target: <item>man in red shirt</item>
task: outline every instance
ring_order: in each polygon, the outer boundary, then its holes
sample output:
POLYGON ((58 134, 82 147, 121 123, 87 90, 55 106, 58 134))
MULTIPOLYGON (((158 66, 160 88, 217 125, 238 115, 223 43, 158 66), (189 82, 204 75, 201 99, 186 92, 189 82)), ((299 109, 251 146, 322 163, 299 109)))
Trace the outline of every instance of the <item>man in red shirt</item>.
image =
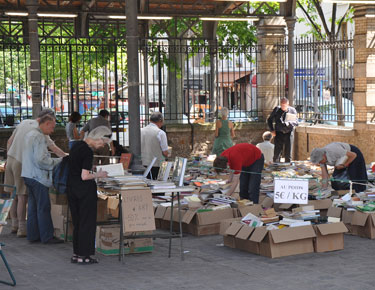
POLYGON ((246 143, 241 143, 231 147, 226 150, 218 157, 214 161, 213 165, 216 171, 219 172, 227 168, 227 164, 232 171, 228 183, 232 183, 229 193, 230 196, 237 186, 239 179, 240 183, 240 199, 248 199, 258 204, 259 196, 259 191, 261 179, 261 174, 264 164, 264 157, 261 151, 254 145, 246 143))

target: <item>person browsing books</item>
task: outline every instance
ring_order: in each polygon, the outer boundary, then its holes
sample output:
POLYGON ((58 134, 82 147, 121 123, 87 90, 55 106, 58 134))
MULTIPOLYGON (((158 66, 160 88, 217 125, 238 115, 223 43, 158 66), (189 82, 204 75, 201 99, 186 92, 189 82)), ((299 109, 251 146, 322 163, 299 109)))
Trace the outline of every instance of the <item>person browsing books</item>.
MULTIPOLYGON (((365 161, 362 153, 356 146, 341 142, 333 142, 322 148, 316 148, 312 150, 310 157, 310 161, 315 164, 319 164, 321 166, 323 183, 323 187, 327 187, 329 174, 328 175, 327 165, 336 167, 332 175, 335 176, 339 170, 347 169, 349 180, 360 183, 365 183, 363 184, 353 184, 353 189, 357 192, 361 192, 365 190, 367 181, 368 181, 365 161)), ((333 189, 338 189, 333 186, 332 184, 333 189)))
POLYGON ((264 164, 264 157, 260 149, 251 144, 245 143, 239 143, 225 150, 220 156, 215 159, 213 164, 215 171, 219 173, 229 165, 229 167, 232 171, 228 181, 231 185, 228 195, 232 195, 238 184, 238 180, 240 183, 240 199, 247 199, 252 201, 257 204, 259 200, 259 192, 261 180, 261 174, 264 164))
POLYGON ((295 109, 289 105, 289 100, 286 98, 282 98, 280 102, 280 106, 275 107, 270 115, 267 120, 268 125, 271 132, 275 139, 274 141, 275 145, 274 149, 273 162, 280 162, 280 156, 283 150, 285 155, 285 162, 290 162, 291 158, 291 135, 294 129, 298 124, 297 113, 295 109))
POLYGON ((158 112, 153 112, 150 117, 150 124, 147 126, 141 129, 141 153, 142 165, 146 167, 150 165, 154 157, 157 158, 147 178, 151 179, 157 179, 158 174, 160 167, 161 162, 164 161, 164 158, 169 156, 167 138, 166 133, 160 128, 163 126, 164 120, 162 113, 158 112))

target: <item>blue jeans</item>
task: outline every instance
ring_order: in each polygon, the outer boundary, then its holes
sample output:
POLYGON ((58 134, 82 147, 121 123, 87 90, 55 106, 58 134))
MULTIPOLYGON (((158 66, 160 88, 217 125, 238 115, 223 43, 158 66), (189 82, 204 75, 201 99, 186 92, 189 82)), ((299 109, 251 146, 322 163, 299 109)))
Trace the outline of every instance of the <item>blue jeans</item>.
POLYGON ((253 201, 256 205, 259 200, 259 194, 261 179, 261 173, 263 169, 264 163, 264 158, 263 153, 260 159, 256 160, 253 164, 247 167, 242 167, 242 171, 246 171, 240 173, 240 199, 247 199, 253 201))
POLYGON ((54 230, 51 215, 51 208, 49 196, 49 188, 45 186, 39 182, 33 179, 28 178, 24 178, 28 191, 28 202, 27 225, 27 239, 30 241, 38 241, 39 239, 44 243, 48 241, 53 238, 54 230))

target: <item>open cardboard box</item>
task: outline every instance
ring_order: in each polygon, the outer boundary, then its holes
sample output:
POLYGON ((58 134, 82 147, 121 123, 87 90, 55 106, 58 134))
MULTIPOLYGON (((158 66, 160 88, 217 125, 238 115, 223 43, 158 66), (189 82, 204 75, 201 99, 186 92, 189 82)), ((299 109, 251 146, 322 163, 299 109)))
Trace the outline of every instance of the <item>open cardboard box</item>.
POLYGON ((351 225, 350 230, 352 234, 357 235, 361 237, 372 239, 375 239, 375 213, 365 213, 357 211, 355 211, 352 216, 351 221, 351 225))
POLYGON ((314 246, 315 252, 326 252, 331 251, 340 250, 344 249, 344 233, 349 232, 345 225, 341 222, 338 223, 322 224, 313 226, 316 234, 316 238, 314 240, 314 246))
POLYGON ((313 240, 316 236, 315 232, 312 226, 304 226, 292 228, 286 228, 268 231, 265 227, 261 227, 253 228, 246 225, 243 225, 239 222, 233 222, 226 231, 224 237, 224 244, 229 247, 233 247, 256 254, 272 258, 308 253, 314 252, 314 247, 313 240))
MULTIPOLYGON (((105 225, 103 226, 97 226, 96 235, 96 251, 104 255, 119 255, 120 237, 120 225, 105 225)), ((153 251, 153 243, 151 238, 141 238, 137 239, 132 239, 124 240, 125 247, 124 248, 125 254, 144 253, 153 251)), ((137 235, 152 234, 152 232, 138 232, 136 233, 124 233, 124 235, 136 234, 137 235)))
POLYGON ((308 205, 313 205, 315 210, 320 210, 320 216, 327 216, 328 209, 332 206, 332 200, 330 199, 324 199, 320 200, 309 200, 308 205))
POLYGON ((214 211, 201 212, 197 213, 196 211, 188 210, 182 218, 182 222, 189 225, 189 232, 194 235, 198 236, 205 235, 212 235, 219 234, 220 230, 220 221, 234 217, 232 208, 223 209, 214 211))

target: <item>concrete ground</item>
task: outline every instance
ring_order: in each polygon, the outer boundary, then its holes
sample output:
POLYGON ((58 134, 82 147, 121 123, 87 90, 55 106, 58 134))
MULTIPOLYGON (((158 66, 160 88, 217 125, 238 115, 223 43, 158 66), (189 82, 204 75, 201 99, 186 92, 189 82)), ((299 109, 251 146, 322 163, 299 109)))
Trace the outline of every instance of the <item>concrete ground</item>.
MULTIPOLYGON (((375 241, 353 236, 345 236, 345 250, 335 252, 307 254, 274 259, 259 256, 222 246, 222 236, 194 237, 190 235, 184 238, 185 252, 185 261, 180 261, 178 240, 173 240, 174 245, 172 258, 168 258, 168 240, 156 240, 154 253, 127 255, 124 265, 120 263, 117 257, 98 255, 101 263, 92 265, 81 265, 71 264, 72 243, 54 245, 30 244, 24 239, 17 238, 9 233, 9 229, 5 229, 5 233, 0 236, 0 240, 7 245, 3 249, 18 283, 15 289, 35 290, 60 289, 118 290, 123 289, 135 290, 152 289, 197 289, 201 290, 210 289, 220 290, 235 289, 294 289, 341 289, 375 289, 374 274, 375 241)), ((4 265, 0 262, 0 280, 8 279, 4 265)), ((12 287, 0 284, 0 289, 11 289, 12 287)))

